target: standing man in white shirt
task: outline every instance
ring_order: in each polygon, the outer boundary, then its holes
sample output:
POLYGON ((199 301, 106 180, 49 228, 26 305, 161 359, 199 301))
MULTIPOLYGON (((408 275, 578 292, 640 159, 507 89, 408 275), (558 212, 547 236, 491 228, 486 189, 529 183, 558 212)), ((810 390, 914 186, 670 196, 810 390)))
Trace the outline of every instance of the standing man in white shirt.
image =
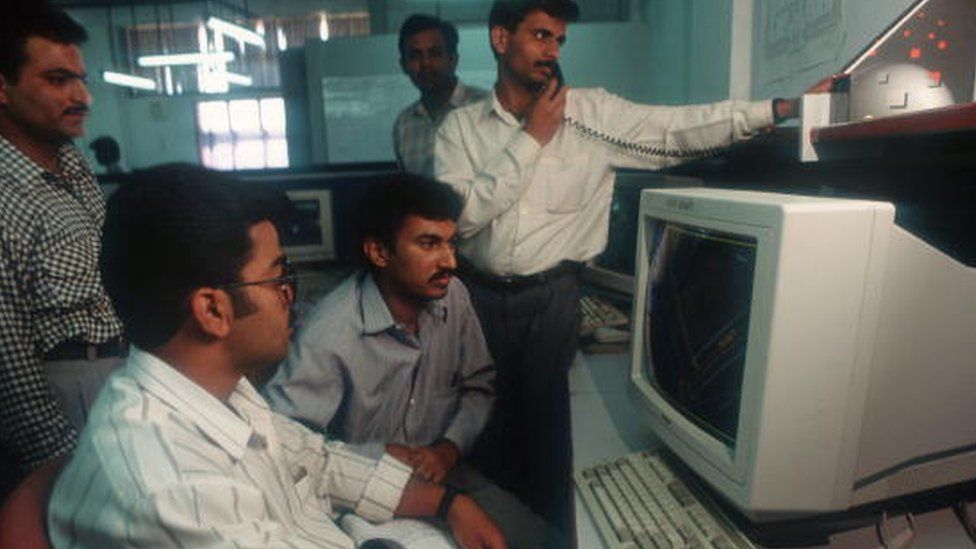
POLYGON ((108 203, 102 261, 105 286, 135 345, 123 369, 112 376, 98 398, 75 453, 55 485, 49 507, 49 533, 55 547, 157 546, 314 547, 354 547, 353 541, 333 522, 343 508, 376 523, 398 516, 437 516, 447 521, 460 547, 505 547, 500 531, 471 499, 442 486, 411 477, 411 468, 386 454, 377 462, 321 437, 292 420, 272 412, 248 380, 286 357, 290 333, 290 306, 295 295, 295 277, 280 246, 274 223, 286 199, 201 168, 178 166, 151 170, 117 191, 108 203))
POLYGON ((634 104, 600 89, 571 90, 561 84, 556 63, 566 36, 567 23, 578 18, 578 6, 570 0, 496 0, 489 16, 489 39, 497 61, 498 75, 493 94, 483 101, 450 112, 438 131, 435 147, 435 177, 453 186, 466 200, 459 222, 461 274, 470 290, 498 369, 495 412, 474 454, 488 474, 503 487, 514 491, 549 521, 566 529, 571 525, 571 451, 567 372, 575 355, 579 320, 579 268, 602 251, 606 244, 615 167, 658 169, 713 152, 797 113, 797 101, 725 102, 699 106, 667 107, 634 104))
POLYGON ((458 62, 458 30, 451 23, 429 15, 415 14, 407 18, 401 27, 398 44, 401 68, 420 92, 421 98, 407 107, 397 116, 393 131, 394 146, 398 163, 402 170, 419 175, 430 176, 433 172, 433 149, 435 132, 447 113, 453 109, 486 98, 487 92, 478 88, 469 87, 460 82, 455 74, 458 62))

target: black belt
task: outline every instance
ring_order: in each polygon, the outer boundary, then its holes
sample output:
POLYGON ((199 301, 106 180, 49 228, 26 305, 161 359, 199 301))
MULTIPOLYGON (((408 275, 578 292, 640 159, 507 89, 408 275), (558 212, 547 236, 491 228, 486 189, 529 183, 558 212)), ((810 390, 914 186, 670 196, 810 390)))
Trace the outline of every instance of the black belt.
POLYGON ((459 260, 459 271, 462 277, 475 283, 493 289, 503 291, 517 291, 541 285, 567 275, 578 275, 583 266, 582 262, 568 261, 560 262, 557 266, 541 272, 528 275, 521 275, 501 276, 479 270, 465 260, 459 260))
POLYGON ((128 353, 128 343, 124 338, 118 337, 102 343, 95 344, 79 341, 66 341, 59 344, 45 354, 44 361, 82 360, 91 360, 116 357, 125 357, 128 353))

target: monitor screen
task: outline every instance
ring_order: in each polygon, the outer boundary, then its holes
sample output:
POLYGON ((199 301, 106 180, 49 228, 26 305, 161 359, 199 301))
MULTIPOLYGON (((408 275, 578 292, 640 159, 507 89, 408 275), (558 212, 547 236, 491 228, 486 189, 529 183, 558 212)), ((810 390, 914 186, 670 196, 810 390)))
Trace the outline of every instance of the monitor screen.
POLYGON ((281 235, 282 244, 291 259, 296 262, 320 261, 335 259, 335 246, 333 237, 331 192, 326 189, 303 189, 301 190, 288 190, 287 194, 295 209, 295 218, 281 235))
POLYGON ((288 231, 282 234, 282 245, 287 246, 309 246, 322 244, 322 233, 319 223, 322 206, 319 200, 312 198, 300 198, 291 200, 296 212, 294 221, 287 227, 288 231))
POLYGON ((655 224, 652 235, 646 296, 645 349, 648 378, 674 407, 699 426, 730 447, 735 447, 749 322, 757 243, 755 238, 697 227, 662 222, 655 224))

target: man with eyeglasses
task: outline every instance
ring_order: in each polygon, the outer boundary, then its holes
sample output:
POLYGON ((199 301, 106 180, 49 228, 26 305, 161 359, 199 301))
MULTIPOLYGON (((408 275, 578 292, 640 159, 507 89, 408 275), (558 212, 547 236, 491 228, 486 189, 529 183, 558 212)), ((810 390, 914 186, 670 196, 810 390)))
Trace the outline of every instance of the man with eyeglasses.
POLYGON ((285 358, 290 342, 290 306, 294 296, 294 275, 288 271, 275 223, 283 218, 288 204, 284 194, 244 185, 222 174, 190 166, 170 166, 143 172, 110 198, 104 231, 102 268, 105 286, 134 344, 124 368, 112 376, 99 396, 75 454, 56 483, 49 506, 49 533, 54 546, 91 547, 121 546, 354 547, 354 543, 333 520, 344 509, 376 523, 395 516, 439 516, 447 522, 460 547, 505 547, 497 527, 470 498, 412 476, 410 468, 388 454, 371 460, 340 443, 329 442, 293 420, 272 412, 248 380, 285 358))
POLYGON ((352 275, 319 303, 304 323, 287 360, 263 392, 275 410, 318 427, 374 456, 388 452, 410 466, 418 477, 455 486, 471 495, 501 527, 510 546, 537 547, 544 545, 548 526, 514 497, 486 480, 463 461, 487 421, 494 398, 494 366, 465 287, 453 276, 456 265, 454 250, 457 229, 455 221, 461 210, 460 197, 444 184, 420 176, 398 175, 368 190, 362 202, 360 236, 366 269, 352 275))

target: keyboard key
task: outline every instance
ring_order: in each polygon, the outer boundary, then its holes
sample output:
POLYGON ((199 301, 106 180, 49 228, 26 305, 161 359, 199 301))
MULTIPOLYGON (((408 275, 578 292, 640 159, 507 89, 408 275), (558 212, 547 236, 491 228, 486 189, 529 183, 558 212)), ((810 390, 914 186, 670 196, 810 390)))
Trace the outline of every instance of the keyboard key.
POLYGON ((593 491, 601 505, 603 513, 608 519, 617 539, 623 542, 633 541, 633 536, 606 490, 601 484, 592 484, 593 491))
POLYGON ((619 327, 629 324, 629 319, 627 315, 619 309, 598 296, 592 295, 587 295, 580 298, 580 308, 582 316, 580 330, 581 335, 591 335, 597 328, 612 327, 619 327))
POLYGON ((686 507, 695 503, 696 503, 696 499, 683 484, 677 481, 673 481, 668 484, 668 488, 681 505, 686 507))

